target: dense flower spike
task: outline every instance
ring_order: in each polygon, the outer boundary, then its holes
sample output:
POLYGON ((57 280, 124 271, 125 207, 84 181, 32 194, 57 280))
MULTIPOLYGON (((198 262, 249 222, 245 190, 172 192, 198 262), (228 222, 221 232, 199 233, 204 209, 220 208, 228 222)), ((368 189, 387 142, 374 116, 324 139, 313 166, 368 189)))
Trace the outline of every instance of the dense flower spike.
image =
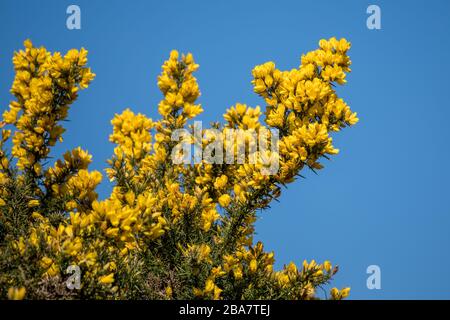
POLYGON ((24 42, 25 48, 14 55, 13 61, 16 74, 11 90, 12 94, 16 97, 16 101, 11 102, 9 110, 4 112, 3 119, 5 123, 14 124, 17 129, 13 138, 12 155, 18 158, 17 167, 37 176, 41 176, 41 167, 39 161, 47 157, 51 147, 60 139, 64 129, 59 123, 66 118, 69 107, 77 98, 78 90, 87 88, 90 82, 95 76, 86 66, 87 60, 87 51, 83 48, 79 51, 74 49, 70 50, 64 57, 58 52, 52 55, 44 48, 35 48, 29 40, 24 42))
MULTIPOLYGON (((335 91, 335 86, 344 84, 351 63, 347 53, 351 44, 344 39, 332 39, 319 41, 319 49, 302 56, 300 67, 289 71, 278 70, 272 61, 254 67, 252 84, 256 93, 264 99, 265 108, 236 103, 225 112, 223 125, 212 123, 213 131, 208 131, 188 124, 204 110, 197 102, 201 92, 193 74, 198 68, 191 54, 182 55, 173 50, 163 65, 158 84, 163 96, 158 108, 161 119, 155 121, 128 109, 113 118, 110 141, 116 145, 106 173, 114 185, 110 197, 100 201, 95 190, 102 178, 100 172, 87 170, 92 157, 79 147, 69 151, 52 165, 47 164, 50 148, 63 137, 61 122, 67 118, 69 107, 77 98, 78 90, 86 88, 95 76, 87 66, 87 50, 70 50, 65 56, 35 47, 27 39, 24 50, 14 54, 15 77, 11 91, 16 98, 2 116, 0 151, 0 296, 12 299, 36 298, 261 299, 317 299, 320 295, 317 288, 329 283, 338 270, 328 260, 321 264, 311 261, 298 266, 291 262, 280 270, 274 270, 274 252, 265 252, 262 242, 254 244, 253 239, 257 211, 265 208, 280 195, 282 186, 292 182, 306 166, 314 171, 323 168, 321 160, 337 153, 330 134, 357 123, 357 116, 335 91), (223 136, 232 137, 212 153, 214 157, 221 151, 229 157, 226 162, 212 163, 204 157, 197 162, 176 164, 173 160, 180 158, 183 150, 177 149, 177 139, 203 149, 223 136), (254 134, 263 135, 262 141, 275 148, 257 152, 258 157, 238 152, 242 146, 255 147, 254 134), (81 282, 77 290, 70 289, 66 282, 72 269, 81 271, 81 282), (271 159, 280 164, 272 174, 263 174, 271 159), (11 158, 5 149, 12 135, 11 158)), ((349 288, 332 288, 329 299, 343 299, 349 295, 349 288)))

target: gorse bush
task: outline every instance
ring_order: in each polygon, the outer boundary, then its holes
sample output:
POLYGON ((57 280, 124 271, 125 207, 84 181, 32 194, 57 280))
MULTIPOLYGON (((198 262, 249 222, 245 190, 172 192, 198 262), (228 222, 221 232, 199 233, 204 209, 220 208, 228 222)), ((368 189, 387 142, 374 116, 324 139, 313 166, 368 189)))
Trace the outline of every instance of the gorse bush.
MULTIPOLYGON (((25 49, 14 54, 13 62, 16 74, 11 91, 15 98, 3 115, 0 149, 0 297, 14 299, 314 299, 322 295, 318 289, 329 283, 338 270, 329 261, 319 264, 312 260, 297 267, 293 262, 278 271, 274 269, 274 253, 265 251, 262 242, 253 243, 254 225, 259 211, 267 208, 279 196, 283 186, 294 181, 305 167, 315 170, 323 168, 319 160, 339 152, 333 146, 330 134, 357 123, 358 119, 345 102, 337 96, 334 86, 343 84, 351 62, 347 54, 350 44, 344 39, 320 40, 320 48, 302 56, 300 68, 280 72, 272 61, 255 67, 252 73, 254 90, 266 102, 265 112, 239 103, 225 112, 223 123, 210 124, 215 130, 224 134, 232 129, 246 129, 257 133, 267 129, 277 130, 279 141, 267 139, 266 143, 277 145, 276 151, 260 152, 259 160, 251 162, 247 153, 241 161, 232 153, 233 162, 210 163, 204 159, 198 162, 176 164, 173 160, 180 152, 172 135, 179 129, 192 132, 195 128, 187 122, 203 112, 201 105, 195 102, 201 94, 194 73, 198 68, 191 54, 181 55, 173 50, 163 66, 157 83, 164 97, 157 108, 162 118, 156 121, 127 109, 112 120, 113 132, 109 138, 116 146, 105 173, 114 186, 110 196, 101 202, 95 190, 103 178, 100 172, 87 170, 92 156, 80 148, 66 152, 60 160, 50 164, 49 152, 52 146, 62 141, 63 123, 80 90, 87 88, 95 76, 87 66, 87 51, 73 49, 63 55, 34 47, 28 39, 24 44, 25 49), (273 174, 263 174, 264 157, 278 160, 278 170, 273 174)), ((187 142, 205 147, 217 138, 203 130, 199 139, 189 138, 187 142)), ((340 300, 349 294, 349 288, 333 289, 327 297, 340 300)), ((237 140, 222 147, 236 151, 242 141, 237 140)), ((248 134, 244 134, 243 142, 252 143, 248 134)))

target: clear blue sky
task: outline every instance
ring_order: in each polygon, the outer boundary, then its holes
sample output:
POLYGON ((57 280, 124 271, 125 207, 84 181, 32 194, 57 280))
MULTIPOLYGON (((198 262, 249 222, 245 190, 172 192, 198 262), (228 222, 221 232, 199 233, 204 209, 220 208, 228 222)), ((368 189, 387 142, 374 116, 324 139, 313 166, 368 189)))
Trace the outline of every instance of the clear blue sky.
MULTIPOLYGON (((353 63, 347 85, 338 91, 359 115, 360 124, 335 136, 335 145, 342 151, 317 175, 306 173, 307 179, 291 184, 271 210, 264 213, 257 226, 258 236, 269 250, 276 250, 277 266, 305 259, 329 260, 341 266, 334 285, 352 287, 352 299, 402 298, 450 298, 450 214, 448 182, 450 178, 448 121, 450 114, 448 95, 449 90, 450 2, 446 1, 213 1, 23 1, 0 1, 0 112, 5 109, 11 99, 9 89, 13 78, 12 53, 22 47, 22 41, 29 37, 37 45, 61 51, 83 46, 89 50, 89 62, 97 76, 88 90, 83 91, 71 110, 64 143, 53 150, 54 157, 80 144, 94 155, 91 169, 103 170, 106 166, 105 161, 112 153, 113 146, 107 140, 111 131, 110 118, 127 107, 156 119, 157 103, 162 98, 155 82, 161 65, 172 49, 193 53, 201 68, 197 74, 202 94, 200 101, 206 110, 200 118, 207 122, 221 118, 225 109, 237 102, 263 106, 263 101, 252 92, 251 71, 254 65, 273 59, 281 69, 297 68, 301 54, 316 48, 319 39, 334 36, 347 38, 353 45, 350 53, 353 63), (366 8, 371 4, 380 5, 382 12, 382 29, 377 31, 366 29, 366 8), (380 265, 382 273, 382 290, 366 289, 366 267, 373 264, 380 265), (75 3, 81 7, 82 30, 66 29, 66 7, 75 3)), ((106 181, 99 190, 102 198, 108 194, 110 187, 106 181)))

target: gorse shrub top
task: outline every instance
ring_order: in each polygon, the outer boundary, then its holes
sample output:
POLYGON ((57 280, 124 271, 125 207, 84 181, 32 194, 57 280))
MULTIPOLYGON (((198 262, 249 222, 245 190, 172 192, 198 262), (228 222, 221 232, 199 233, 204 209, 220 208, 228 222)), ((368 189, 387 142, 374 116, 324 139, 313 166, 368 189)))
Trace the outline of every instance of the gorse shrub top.
MULTIPOLYGON (((109 140, 116 145, 105 174, 115 185, 108 199, 100 201, 95 190, 103 178, 100 172, 87 170, 92 157, 80 147, 67 152, 53 164, 49 158, 50 148, 62 140, 63 123, 80 90, 87 88, 96 75, 87 66, 87 51, 73 49, 63 55, 34 47, 29 40, 25 41, 25 49, 15 53, 13 61, 16 74, 11 90, 15 98, 3 115, 0 149, 0 297, 14 299, 50 299, 91 298, 121 299, 314 299, 318 297, 317 289, 328 283, 338 270, 327 261, 322 264, 304 261, 300 266, 291 263, 278 271, 274 269, 274 253, 264 251, 263 243, 253 243, 254 225, 258 211, 265 208, 280 195, 281 187, 294 181, 304 167, 314 170, 322 169, 321 159, 337 153, 330 134, 357 123, 358 117, 335 92, 334 87, 343 84, 351 62, 347 54, 351 44, 345 40, 332 39, 319 41, 319 48, 302 56, 299 68, 281 72, 272 61, 257 66, 252 70, 254 90, 265 102, 265 110, 237 104, 225 111, 223 124, 212 123, 215 132, 226 133, 233 129, 245 129, 243 140, 249 142, 248 130, 258 133, 269 128, 279 133, 276 150, 261 152, 261 156, 277 160, 278 170, 273 174, 264 174, 265 161, 249 161, 248 155, 238 161, 212 163, 204 159, 193 163, 174 163, 173 156, 180 153, 172 135, 178 130, 193 131, 194 127, 187 122, 203 112, 202 106, 196 102, 201 93, 194 73, 198 68, 191 54, 182 55, 173 50, 163 66, 157 83, 164 97, 158 106, 160 119, 153 120, 127 109, 112 120, 113 131, 109 140)), ((349 294, 349 288, 340 289, 332 288, 329 297, 340 300, 349 294)), ((204 147, 213 139, 203 128, 199 139, 190 140, 204 147)), ((237 150, 238 139, 225 147, 237 150)))

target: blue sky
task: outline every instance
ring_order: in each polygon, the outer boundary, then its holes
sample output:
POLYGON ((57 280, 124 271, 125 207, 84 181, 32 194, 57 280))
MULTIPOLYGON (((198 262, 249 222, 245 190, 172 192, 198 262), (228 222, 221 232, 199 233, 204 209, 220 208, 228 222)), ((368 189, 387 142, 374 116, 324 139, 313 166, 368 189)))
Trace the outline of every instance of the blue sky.
MULTIPOLYGON (((8 91, 13 80, 12 53, 22 47, 23 40, 30 37, 36 46, 44 45, 50 50, 62 51, 83 46, 89 50, 89 64, 98 76, 72 107, 64 143, 53 150, 54 157, 80 144, 94 155, 92 169, 103 170, 114 146, 107 141, 111 131, 110 118, 127 107, 157 119, 157 103, 162 98, 155 82, 162 63, 172 49, 193 53, 200 66, 197 76, 202 93, 200 100, 205 110, 200 119, 207 122, 220 119, 226 108, 237 102, 264 106, 264 102, 251 91, 251 70, 256 65, 272 59, 281 70, 298 67, 301 54, 314 49, 321 38, 346 37, 353 45, 349 53, 353 62, 347 85, 338 91, 358 115, 361 123, 336 135, 335 144, 341 151, 317 176, 310 172, 305 173, 307 178, 290 185, 281 198, 257 223, 257 238, 263 240, 267 249, 276 251, 277 266, 305 259, 330 260, 341 267, 333 285, 353 287, 351 297, 355 299, 411 299, 450 298, 450 274, 447 270, 450 263, 450 215, 448 182, 450 177, 448 120, 450 116, 448 94, 450 9, 448 1, 239 1, 79 1, 2 1, 0 5, 0 111, 4 111, 12 98, 8 91), (366 26, 366 7, 376 3, 382 11, 382 30, 369 30, 366 26), (66 9, 71 3, 81 7, 81 30, 68 30, 66 9), (368 290, 366 268, 374 264, 381 267, 381 290, 368 290)), ((100 188, 101 198, 108 194, 111 186, 105 181, 100 188)))

